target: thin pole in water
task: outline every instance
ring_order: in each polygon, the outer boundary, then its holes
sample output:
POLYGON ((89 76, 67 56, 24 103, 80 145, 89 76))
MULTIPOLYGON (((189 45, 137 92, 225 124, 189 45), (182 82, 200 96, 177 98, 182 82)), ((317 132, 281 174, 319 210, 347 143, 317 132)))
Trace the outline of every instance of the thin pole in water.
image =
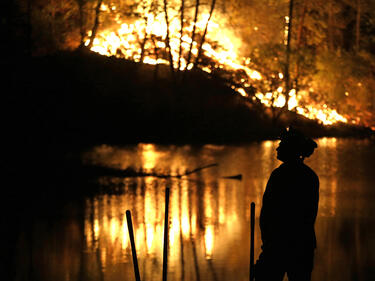
POLYGON ((250 277, 250 281, 253 281, 254 279, 254 234, 255 216, 255 203, 253 202, 251 203, 250 222, 250 277))
POLYGON ((126 213, 127 222, 128 226, 129 234, 131 245, 132 254, 133 260, 134 269, 135 277, 136 281, 141 281, 140 276, 137 258, 135 243, 134 236, 133 226, 132 221, 131 214, 130 210, 127 210, 126 213))
POLYGON ((170 188, 168 187, 166 188, 165 199, 165 212, 164 231, 164 236, 163 255, 163 270, 162 279, 163 281, 167 281, 167 274, 168 254, 168 235, 169 215, 169 200, 170 188))

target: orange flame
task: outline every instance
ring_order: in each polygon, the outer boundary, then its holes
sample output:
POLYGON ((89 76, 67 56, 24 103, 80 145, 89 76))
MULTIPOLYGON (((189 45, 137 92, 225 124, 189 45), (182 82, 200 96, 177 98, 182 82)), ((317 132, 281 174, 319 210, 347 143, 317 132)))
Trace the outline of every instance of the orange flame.
MULTIPOLYGON (((138 19, 130 23, 123 22, 118 15, 116 19, 116 24, 98 33, 92 45, 91 50, 103 55, 121 57, 139 62, 142 56, 142 50, 140 44, 146 37, 154 40, 145 40, 144 52, 142 62, 148 64, 169 64, 167 58, 160 57, 154 52, 154 48, 166 48, 165 42, 167 31, 164 14, 162 12, 156 15, 144 10, 144 19, 138 19)), ((250 86, 250 81, 263 80, 261 73, 248 67, 251 58, 239 58, 237 54, 239 52, 238 47, 241 43, 236 35, 222 26, 223 17, 213 15, 208 25, 207 42, 202 47, 204 54, 215 62, 215 68, 224 69, 231 71, 240 70, 248 76, 235 86, 230 86, 243 97, 249 97, 246 88, 250 86), (219 42, 218 46, 213 47, 209 42, 219 42)), ((331 125, 338 122, 349 123, 348 119, 335 110, 330 108, 325 104, 311 103, 302 107, 301 102, 307 92, 299 92, 297 96, 295 89, 289 91, 288 109, 311 119, 315 119, 325 125, 331 125)), ((196 56, 198 52, 198 42, 194 41, 186 34, 181 35, 179 16, 173 16, 169 28, 171 51, 175 70, 179 65, 179 51, 181 38, 183 53, 187 53, 192 41, 192 54, 196 56)), ((264 93, 258 92, 252 98, 269 107, 281 107, 285 106, 286 98, 280 86, 276 91, 264 93)), ((197 33, 203 33, 210 15, 204 12, 196 24, 197 33)), ((180 60, 180 70, 190 69, 194 66, 182 56, 180 60)), ((191 34, 195 23, 191 22, 184 27, 185 33, 191 34)), ((101 8, 103 13, 109 11, 113 12, 117 10, 115 6, 109 7, 104 4, 101 8)), ((201 70, 211 73, 213 69, 204 65, 201 70)), ((279 79, 283 80, 283 74, 279 72, 279 79)), ((352 123, 359 124, 358 120, 351 120, 352 123)), ((170 14, 176 13, 171 10, 170 14)), ((89 39, 85 43, 88 45, 89 39)))

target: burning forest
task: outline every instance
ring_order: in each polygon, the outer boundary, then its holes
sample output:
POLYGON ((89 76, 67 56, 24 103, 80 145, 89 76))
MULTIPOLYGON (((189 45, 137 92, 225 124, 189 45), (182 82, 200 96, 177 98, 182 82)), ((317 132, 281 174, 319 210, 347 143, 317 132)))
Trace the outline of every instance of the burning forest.
POLYGON ((275 121, 285 112, 289 111, 328 126, 341 123, 368 127, 375 131, 375 81, 374 77, 375 61, 374 44, 375 40, 374 1, 358 1, 352 5, 338 0, 328 8, 323 1, 260 1, 256 3, 238 0, 225 1, 219 0, 196 1, 176 0, 152 0, 136 1, 126 0, 26 1, 19 0, 14 8, 19 12, 18 18, 29 27, 22 35, 14 35, 15 41, 24 43, 23 51, 33 56, 41 56, 61 50, 84 49, 109 57, 114 57, 139 64, 153 65, 156 78, 161 65, 168 66, 170 78, 173 84, 181 86, 188 72, 198 69, 207 73, 208 77, 218 78, 247 104, 251 106, 262 106, 275 121))
MULTIPOLYGON (((288 110, 292 110, 311 119, 318 119, 323 125, 329 125, 339 122, 359 124, 360 120, 339 114, 336 110, 321 102, 307 101, 314 89, 300 90, 298 94, 294 88, 286 90, 284 78, 284 74, 280 71, 274 78, 277 88, 273 90, 269 80, 256 70, 257 66, 252 61, 250 57, 242 57, 238 55, 241 42, 236 37, 235 33, 221 27, 226 26, 224 15, 218 13, 214 14, 215 0, 211 4, 210 11, 204 7, 200 15, 189 21, 185 19, 183 14, 184 2, 182 0, 179 14, 174 10, 164 6, 164 11, 154 11, 151 1, 143 6, 140 12, 143 18, 135 20, 130 23, 121 20, 116 11, 116 6, 109 6, 102 4, 100 9, 104 13, 116 14, 115 24, 96 34, 95 38, 91 38, 92 31, 89 32, 85 44, 93 51, 108 56, 114 56, 148 64, 160 64, 173 65, 172 71, 184 71, 197 67, 209 73, 225 77, 229 86, 239 94, 253 102, 260 102, 269 107, 283 107, 287 105, 288 110), (269 88, 265 93, 260 90, 269 88)), ((286 35, 288 34, 286 25, 286 35)), ((198 10, 199 6, 194 8, 198 10)))
POLYGON ((295 260, 294 249, 303 257, 304 277, 311 273, 313 240, 317 240, 313 280, 375 280, 374 222, 375 108, 375 0, 16 0, 0 2, 1 45, 4 106, 6 182, 2 190, 8 204, 3 204, 1 223, 4 259, 2 280, 125 280, 132 278, 135 250, 139 252, 140 270, 143 280, 165 279, 176 280, 247 280, 255 258, 264 249, 262 227, 250 228, 259 218, 270 186, 276 190, 272 219, 282 238, 289 237, 297 243, 274 239, 278 254, 285 250, 286 265, 295 260), (280 135, 288 127, 300 130, 308 139, 292 130, 280 135), (134 219, 134 230, 129 221, 129 209, 134 219), (310 232, 316 218, 316 233, 310 232))

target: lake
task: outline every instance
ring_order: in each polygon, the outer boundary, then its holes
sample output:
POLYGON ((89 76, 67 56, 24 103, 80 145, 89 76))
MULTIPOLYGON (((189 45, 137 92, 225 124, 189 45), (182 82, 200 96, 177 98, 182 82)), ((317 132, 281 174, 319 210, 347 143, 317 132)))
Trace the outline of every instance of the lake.
MULTIPOLYGON (((182 280, 215 281, 249 280, 250 232, 250 202, 256 203, 255 258, 259 256, 261 243, 260 239, 259 218, 262 196, 269 176, 273 169, 282 164, 276 158, 277 141, 264 141, 240 145, 219 145, 185 146, 142 144, 130 146, 116 146, 102 145, 94 147, 81 156, 84 163, 119 169, 130 169, 156 175, 144 177, 125 177, 101 176, 94 179, 96 185, 100 185, 100 191, 83 199, 79 204, 67 204, 64 215, 54 219, 37 218, 32 223, 32 234, 19 235, 16 257, 17 265, 16 280, 39 280, 43 281, 94 280, 135 280, 125 210, 131 210, 141 280, 162 280, 164 211, 166 186, 170 188, 169 223, 168 279, 172 281, 182 280), (230 178, 242 174, 242 179, 230 178)), ((322 138, 317 140, 318 148, 312 156, 304 161, 318 174, 320 181, 320 198, 318 215, 315 228, 318 243, 312 280, 363 281, 375 280, 375 140, 322 138)))

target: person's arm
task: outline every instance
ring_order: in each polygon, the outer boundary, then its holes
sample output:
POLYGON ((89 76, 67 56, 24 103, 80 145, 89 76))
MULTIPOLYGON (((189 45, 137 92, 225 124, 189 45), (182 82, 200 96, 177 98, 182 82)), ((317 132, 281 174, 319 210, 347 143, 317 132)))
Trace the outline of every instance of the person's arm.
POLYGON ((306 186, 308 191, 305 195, 303 210, 303 217, 301 218, 303 223, 303 227, 301 230, 304 232, 308 231, 306 232, 312 231, 314 226, 317 215, 318 210, 319 196, 319 181, 318 177, 314 174, 310 179, 308 186, 306 186))
POLYGON ((315 177, 313 187, 312 204, 312 214, 311 221, 312 219, 312 224, 314 224, 317 216, 318 211, 319 197, 319 180, 317 176, 315 174, 315 177))
POLYGON ((274 192, 273 192, 275 181, 276 175, 276 171, 273 171, 267 183, 265 191, 263 195, 262 206, 260 214, 260 223, 261 237, 263 244, 265 244, 269 237, 271 230, 271 214, 273 206, 271 205, 273 205, 272 200, 273 202, 274 192))

